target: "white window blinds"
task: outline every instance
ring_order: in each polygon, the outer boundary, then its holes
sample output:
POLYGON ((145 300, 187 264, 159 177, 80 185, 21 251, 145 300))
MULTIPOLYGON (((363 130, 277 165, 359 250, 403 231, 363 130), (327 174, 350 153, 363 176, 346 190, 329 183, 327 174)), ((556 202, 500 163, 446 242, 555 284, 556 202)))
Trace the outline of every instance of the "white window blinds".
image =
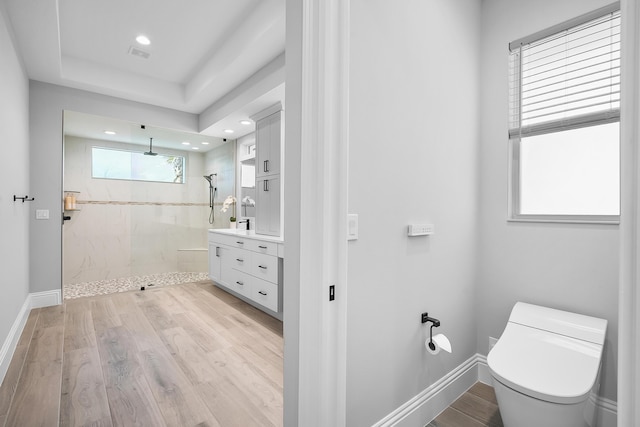
POLYGON ((556 27, 510 44, 510 57, 509 136, 529 136, 620 120, 620 13, 616 4, 606 8, 564 24, 562 29, 556 27))

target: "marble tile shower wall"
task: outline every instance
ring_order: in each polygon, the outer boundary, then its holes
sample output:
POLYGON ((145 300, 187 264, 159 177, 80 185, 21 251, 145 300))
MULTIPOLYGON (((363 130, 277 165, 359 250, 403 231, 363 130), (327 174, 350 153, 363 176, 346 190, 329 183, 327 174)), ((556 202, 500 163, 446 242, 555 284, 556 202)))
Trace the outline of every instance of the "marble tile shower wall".
POLYGON ((185 184, 95 179, 91 178, 91 148, 95 146, 130 149, 130 145, 66 136, 65 141, 65 165, 64 186, 66 191, 78 191, 77 200, 78 211, 67 213, 72 219, 65 223, 63 231, 63 284, 69 284, 178 271, 178 249, 206 248, 207 242, 207 229, 211 227, 209 223, 208 183, 203 179, 205 164, 205 155, 198 153, 161 151, 170 154, 187 155, 186 176, 185 184))

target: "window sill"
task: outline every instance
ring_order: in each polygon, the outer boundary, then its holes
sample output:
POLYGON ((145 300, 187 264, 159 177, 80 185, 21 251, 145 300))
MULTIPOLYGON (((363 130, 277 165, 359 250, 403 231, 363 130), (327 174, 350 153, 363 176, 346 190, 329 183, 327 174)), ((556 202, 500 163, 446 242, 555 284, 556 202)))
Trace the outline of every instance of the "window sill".
POLYGON ((541 223, 579 224, 608 225, 618 226, 620 222, 619 216, 603 216, 599 217, 597 216, 580 218, 578 217, 566 217, 542 216, 528 215, 526 216, 511 217, 507 218, 507 222, 541 223))

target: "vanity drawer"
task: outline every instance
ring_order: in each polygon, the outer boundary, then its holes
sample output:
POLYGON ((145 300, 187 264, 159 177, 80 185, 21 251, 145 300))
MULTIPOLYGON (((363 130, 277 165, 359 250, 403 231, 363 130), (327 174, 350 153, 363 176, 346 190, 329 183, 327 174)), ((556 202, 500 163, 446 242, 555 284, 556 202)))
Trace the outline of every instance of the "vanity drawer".
POLYGON ((251 274, 261 279, 274 283, 278 283, 278 259, 276 256, 253 253, 251 274))
POLYGON ((236 236, 229 236, 231 237, 230 242, 229 246, 241 249, 246 249, 250 242, 250 241, 251 240, 236 236))
POLYGON ((228 288, 236 292, 237 293, 250 298, 252 294, 251 290, 253 278, 249 275, 241 271, 236 270, 232 270, 230 277, 226 284, 228 288))
POLYGON ((212 233, 210 232, 208 236, 208 241, 215 244, 220 245, 232 246, 236 246, 236 242, 238 239, 234 236, 217 233, 212 233))
POLYGON ((258 279, 254 279, 252 288, 251 299, 256 302, 275 312, 278 312, 278 285, 273 283, 258 279))
POLYGON ((272 242, 268 242, 257 240, 247 239, 245 244, 246 248, 254 252, 270 255, 277 256, 278 252, 278 248, 277 243, 272 242))
POLYGON ((241 271, 248 273, 251 273, 252 259, 252 252, 235 248, 230 249, 230 255, 229 262, 232 268, 241 271))
POLYGON ((249 240, 243 237, 235 235, 227 235, 219 233, 210 233, 208 239, 210 243, 220 244, 232 247, 239 248, 244 248, 247 244, 249 240))

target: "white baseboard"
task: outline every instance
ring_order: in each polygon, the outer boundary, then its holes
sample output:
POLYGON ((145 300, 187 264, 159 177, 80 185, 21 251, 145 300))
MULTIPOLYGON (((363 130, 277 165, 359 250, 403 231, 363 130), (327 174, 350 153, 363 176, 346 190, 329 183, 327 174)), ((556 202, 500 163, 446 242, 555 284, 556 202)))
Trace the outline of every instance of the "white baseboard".
POLYGON ((28 294, 0 350, 0 385, 4 380, 5 376, 28 317, 30 313, 31 309, 57 305, 61 305, 61 290, 55 290, 28 294))
MULTIPOLYGON (((492 384, 490 372, 484 355, 476 354, 419 394, 401 406, 374 425, 374 427, 404 427, 425 426, 459 397, 463 393, 477 381, 490 385, 492 384)), ((617 403, 608 399, 597 397, 595 403, 597 410, 597 427, 617 427, 617 403)))
POLYGON ((8 335, 0 349, 0 385, 3 381, 19 340, 25 325, 31 309, 31 305, 30 296, 28 295, 23 304, 10 330, 8 335))
POLYGON ((444 410, 477 381, 477 355, 475 355, 447 374, 435 383, 375 424, 374 427, 407 427, 424 426, 444 410))
POLYGON ((597 427, 617 427, 617 402, 607 399, 598 396, 596 400, 597 416, 597 427))
POLYGON ((39 308, 58 305, 62 304, 61 294, 61 290, 51 290, 53 291, 48 291, 33 293, 29 294, 29 298, 31 302, 30 308, 39 308))
POLYGON ((488 367, 487 362, 486 356, 477 353, 478 369, 478 381, 488 385, 492 385, 492 381, 490 372, 488 367))

